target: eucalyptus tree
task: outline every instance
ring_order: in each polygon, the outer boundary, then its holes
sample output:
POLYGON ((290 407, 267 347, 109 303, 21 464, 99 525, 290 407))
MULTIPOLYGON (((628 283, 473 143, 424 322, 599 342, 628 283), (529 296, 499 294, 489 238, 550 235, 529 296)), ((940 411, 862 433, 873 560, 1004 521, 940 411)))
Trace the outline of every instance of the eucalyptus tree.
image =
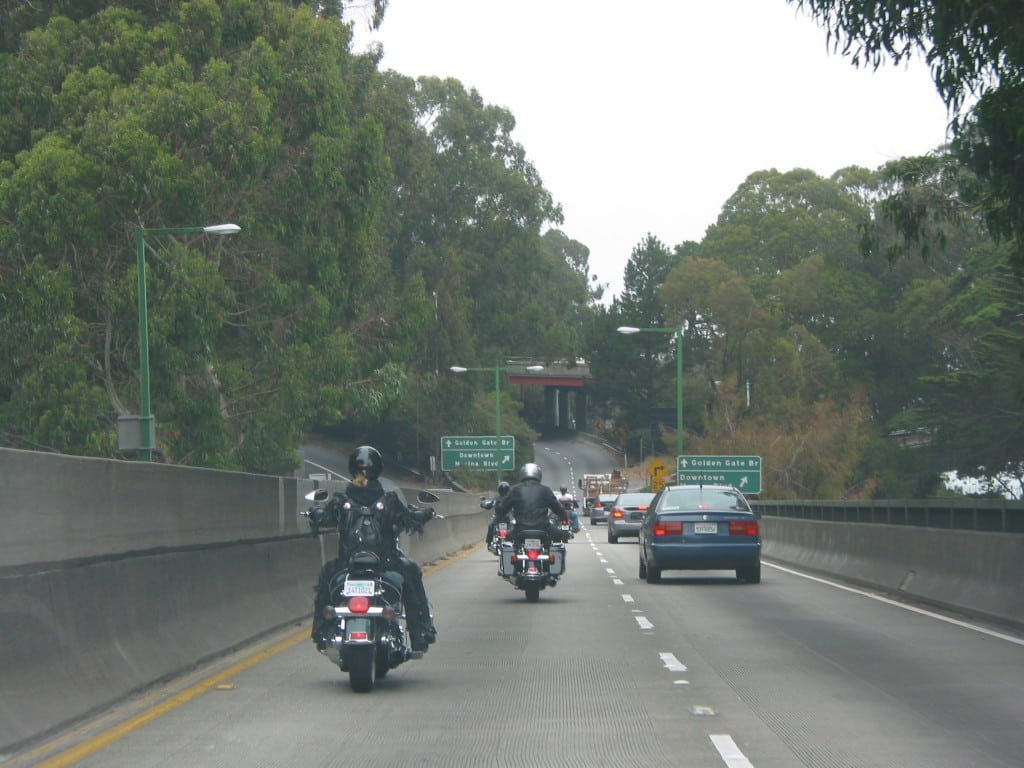
POLYGON ((810 11, 827 29, 829 45, 849 56, 855 66, 879 67, 887 59, 897 64, 914 55, 922 55, 930 67, 938 91, 954 117, 955 151, 960 160, 983 182, 973 190, 974 200, 980 204, 993 235, 1015 243, 1007 252, 1009 262, 1020 268, 1024 267, 1024 177, 1020 172, 1020 159, 1024 148, 1024 50, 1024 6, 1017 0, 788 0, 810 11))
MULTIPOLYGON (((395 300, 376 227, 388 170, 379 124, 365 115, 367 60, 350 55, 348 26, 269 0, 238 5, 227 15, 215 2, 199 1, 141 9, 114 5, 73 17, 55 14, 40 27, 27 30, 1 61, 0 96, 8 138, 0 156, 0 238, 3 290, 56 288, 74 319, 9 362, 11 380, 28 382, 51 371, 55 380, 33 387, 32 400, 11 389, 1 412, 10 444, 26 441, 65 452, 111 454, 114 417, 137 409, 138 383, 135 229, 236 221, 243 232, 228 245, 172 234, 147 243, 152 380, 159 449, 169 460, 260 471, 290 471, 296 441, 311 417, 340 418, 353 411, 380 412, 401 395, 404 371, 397 365, 429 309, 421 283, 413 283, 404 301, 395 300), (47 436, 41 429, 69 413, 47 436), (65 357, 60 369, 46 362, 65 357)), ((41 306, 42 298, 31 296, 24 306, 41 306)))

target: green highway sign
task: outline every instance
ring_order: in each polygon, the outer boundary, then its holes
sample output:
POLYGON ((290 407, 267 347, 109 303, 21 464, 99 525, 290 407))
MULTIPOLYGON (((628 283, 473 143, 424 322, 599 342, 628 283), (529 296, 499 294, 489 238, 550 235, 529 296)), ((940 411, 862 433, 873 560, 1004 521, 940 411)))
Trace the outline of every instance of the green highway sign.
POLYGON ((441 438, 442 470, 449 471, 461 466, 470 469, 495 470, 511 470, 515 468, 515 436, 446 436, 441 438))
POLYGON ((757 494, 761 492, 761 476, 762 464, 760 456, 683 455, 677 457, 677 482, 681 484, 711 484, 730 485, 735 487, 745 494, 757 494))

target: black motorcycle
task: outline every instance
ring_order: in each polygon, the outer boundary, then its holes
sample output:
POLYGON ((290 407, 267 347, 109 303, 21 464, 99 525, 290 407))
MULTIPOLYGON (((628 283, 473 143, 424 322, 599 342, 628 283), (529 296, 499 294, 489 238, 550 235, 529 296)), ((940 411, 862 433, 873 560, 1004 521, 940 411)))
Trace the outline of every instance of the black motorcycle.
POLYGON ((554 587, 565 572, 566 560, 566 541, 572 537, 567 520, 559 522, 558 528, 530 528, 517 526, 512 520, 512 533, 502 543, 499 555, 499 575, 518 589, 524 591, 527 602, 537 602, 541 591, 548 587, 554 587))
MULTIPOLYGON (((356 549, 349 558, 348 567, 334 575, 330 585, 330 602, 324 609, 324 618, 332 622, 323 653, 344 672, 348 672, 352 691, 367 692, 392 669, 410 659, 421 658, 424 653, 411 651, 404 607, 402 574, 387 567, 376 553, 363 549, 356 549)), ((327 490, 319 489, 305 496, 315 504, 305 513, 315 534, 324 530, 322 508, 328 497, 327 490)), ((438 501, 440 497, 422 490, 416 499, 425 504, 438 501)), ((370 509, 360 508, 353 512, 357 515, 371 515, 370 509)))
MULTIPOLYGON (((488 550, 494 554, 499 556, 501 550, 502 544, 505 540, 509 531, 509 524, 504 521, 500 521, 493 526, 493 530, 489 528, 489 534, 487 544, 488 550)), ((483 510, 493 511, 498 503, 499 499, 481 496, 479 505, 483 510)))

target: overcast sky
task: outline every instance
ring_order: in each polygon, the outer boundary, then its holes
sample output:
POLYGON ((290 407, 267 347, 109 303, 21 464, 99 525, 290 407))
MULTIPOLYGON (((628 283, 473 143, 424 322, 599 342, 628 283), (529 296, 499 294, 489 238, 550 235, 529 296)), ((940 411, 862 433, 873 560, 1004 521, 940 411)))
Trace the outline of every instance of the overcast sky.
POLYGON ((384 45, 383 67, 411 76, 453 77, 479 92, 486 103, 505 107, 517 118, 513 137, 523 146, 551 195, 564 208, 564 233, 590 247, 590 266, 613 295, 621 292, 623 271, 634 247, 651 232, 669 248, 686 240, 701 240, 725 202, 748 175, 758 170, 808 168, 825 177, 850 164, 874 169, 891 159, 930 152, 946 140, 947 113, 921 59, 899 68, 887 63, 879 71, 860 70, 826 47, 826 32, 785 0, 447 0, 391 0, 381 30, 370 33, 357 21, 356 50, 376 41, 384 45))

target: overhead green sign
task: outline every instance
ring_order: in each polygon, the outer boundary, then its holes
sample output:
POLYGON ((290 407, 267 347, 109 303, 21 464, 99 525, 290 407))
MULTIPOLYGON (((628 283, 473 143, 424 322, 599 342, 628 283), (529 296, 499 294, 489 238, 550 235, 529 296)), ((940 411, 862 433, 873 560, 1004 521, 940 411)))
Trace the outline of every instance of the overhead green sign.
POLYGON ((515 436, 446 436, 441 439, 442 470, 449 471, 459 467, 486 470, 510 470, 515 468, 515 436))
POLYGON ((757 494, 761 492, 761 479, 762 463, 759 456, 689 455, 677 456, 677 482, 681 484, 712 484, 731 485, 745 494, 757 494))

